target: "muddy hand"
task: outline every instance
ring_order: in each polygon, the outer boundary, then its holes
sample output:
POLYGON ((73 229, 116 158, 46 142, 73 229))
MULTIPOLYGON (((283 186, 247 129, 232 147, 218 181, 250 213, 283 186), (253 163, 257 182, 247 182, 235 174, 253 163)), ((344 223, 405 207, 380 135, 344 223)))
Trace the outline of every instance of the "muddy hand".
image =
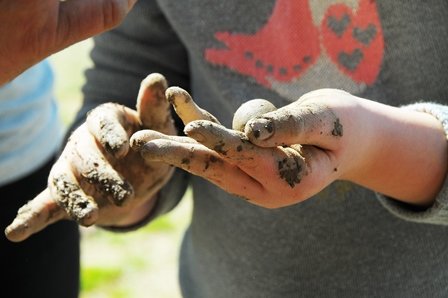
MULTIPOLYGON (((222 126, 217 119, 208 112, 198 107, 189 94, 183 89, 176 87, 171 87, 166 91, 167 98, 175 108, 176 112, 186 125, 185 131, 189 137, 170 136, 150 131, 140 131, 134 134, 131 139, 131 146, 139 151, 144 158, 149 161, 163 161, 205 178, 229 192, 247 199, 256 198, 253 203, 269 207, 276 207, 279 202, 269 201, 264 186, 271 181, 271 177, 264 175, 269 171, 278 173, 277 168, 281 164, 279 183, 287 190, 299 183, 306 170, 303 157, 299 153, 300 148, 262 148, 251 144, 243 132, 229 129, 222 126)), ((244 127, 245 121, 250 120, 246 113, 242 113, 239 118, 234 122, 234 126, 244 127)), ((266 101, 260 102, 262 107, 258 114, 250 114, 254 116, 273 109, 266 105, 266 101)), ((254 112, 253 106, 247 106, 249 111, 254 112)), ((280 192, 278 196, 285 196, 280 192)))
POLYGON ((304 157, 308 173, 296 189, 298 194, 304 188, 311 188, 309 194, 313 194, 336 179, 346 180, 404 202, 426 207, 431 205, 442 187, 446 171, 446 136, 441 124, 436 118, 425 110, 417 111, 395 107, 355 96, 341 90, 333 89, 321 89, 306 94, 297 101, 279 109, 249 120, 244 128, 245 133, 253 144, 266 148, 273 148, 277 146, 294 146, 291 144, 302 144, 301 153, 304 157))
MULTIPOLYGON (((147 143, 139 149, 146 160, 163 161, 205 178, 227 191, 244 198, 255 204, 270 208, 275 208, 289 205, 305 200, 318 192, 334 180, 341 178, 346 169, 345 162, 350 157, 356 159, 356 155, 342 154, 349 145, 351 138, 344 137, 346 133, 353 133, 351 128, 345 130, 346 114, 355 103, 350 94, 340 91, 334 91, 342 100, 334 100, 337 104, 333 107, 328 106, 327 99, 320 102, 320 93, 310 94, 293 104, 251 120, 246 124, 249 119, 258 115, 252 111, 259 104, 261 114, 276 109, 262 101, 251 105, 248 113, 238 111, 235 116, 241 119, 233 119, 235 128, 245 127, 245 133, 237 130, 228 129, 217 123, 207 120, 198 120, 192 121, 194 117, 186 117, 183 110, 177 112, 186 123, 185 132, 190 138, 180 137, 171 137, 151 134, 145 135, 147 143)), ((199 116, 195 118, 207 119, 208 118, 199 116)), ((186 102, 192 102, 191 98, 186 102)))
POLYGON ((365 112, 367 108, 363 105, 369 101, 354 96, 344 91, 336 89, 321 89, 307 93, 296 101, 286 106, 251 119, 245 124, 244 129, 245 134, 253 144, 265 148, 293 146, 299 146, 293 144, 301 144, 302 155, 306 157, 307 165, 311 174, 309 178, 313 179, 316 172, 321 173, 322 177, 327 183, 335 177, 343 179, 349 179, 352 172, 363 165, 363 154, 367 153, 372 144, 367 136, 373 131, 365 112))
POLYGON ((89 113, 86 122, 73 132, 60 157, 51 170, 48 181, 48 188, 21 209, 13 222, 5 231, 7 237, 12 241, 21 241, 56 221, 63 219, 72 219, 84 226, 96 225, 126 225, 130 223, 134 211, 148 205, 151 198, 169 179, 173 171, 171 167, 163 163, 155 162, 146 162, 134 151, 129 149, 129 137, 136 131, 142 128, 156 129, 166 134, 176 134, 170 111, 170 106, 165 97, 166 81, 161 74, 151 74, 142 83, 137 100, 137 111, 117 104, 109 103, 97 107, 89 113))

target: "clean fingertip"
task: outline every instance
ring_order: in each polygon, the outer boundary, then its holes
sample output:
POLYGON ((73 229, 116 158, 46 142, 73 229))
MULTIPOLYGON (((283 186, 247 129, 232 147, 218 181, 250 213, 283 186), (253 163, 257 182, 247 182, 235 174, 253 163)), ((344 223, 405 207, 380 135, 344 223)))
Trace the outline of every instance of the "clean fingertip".
POLYGON ((167 84, 166 78, 161 74, 159 73, 151 73, 142 81, 142 85, 147 86, 152 86, 158 84, 162 84, 166 90, 167 84))
POLYGON ((7 239, 13 242, 20 242, 28 238, 30 234, 31 233, 27 232, 29 230, 29 226, 22 220, 16 218, 10 225, 6 227, 4 233, 7 239))
POLYGON ((32 204, 33 206, 33 201, 30 201, 19 209, 16 216, 13 221, 5 230, 5 235, 10 241, 15 242, 20 242, 26 239, 33 234, 33 219, 38 218, 40 213, 40 212, 33 209, 32 204))

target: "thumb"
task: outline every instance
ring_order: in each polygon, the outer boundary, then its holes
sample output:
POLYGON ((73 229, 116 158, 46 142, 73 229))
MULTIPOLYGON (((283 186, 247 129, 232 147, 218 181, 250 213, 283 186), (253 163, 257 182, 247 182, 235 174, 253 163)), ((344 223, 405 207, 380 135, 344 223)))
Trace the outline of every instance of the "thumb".
POLYGON ((51 197, 50 190, 47 188, 36 197, 20 208, 16 217, 10 225, 5 230, 5 235, 10 241, 17 242, 23 241, 32 235, 40 231, 49 225, 60 220, 69 218, 65 212, 51 197))
POLYGON ((124 18, 136 2, 136 0, 66 0, 60 3, 59 12, 58 36, 66 43, 61 46, 66 46, 87 38, 117 26, 124 18))
POLYGON ((264 147, 268 147, 297 144, 303 144, 312 145, 330 150, 336 149, 339 145, 339 141, 343 135, 343 126, 340 120, 332 110, 325 105, 317 103, 305 103, 295 102, 275 111, 267 113, 255 118, 249 120, 245 126, 244 131, 252 143, 264 147))
POLYGON ((137 99, 137 111, 143 126, 143 127, 162 132, 167 134, 171 134, 175 132, 174 123, 171 114, 170 105, 165 96, 165 92, 167 88, 167 82, 164 76, 158 73, 153 73, 149 75, 142 81, 137 99))

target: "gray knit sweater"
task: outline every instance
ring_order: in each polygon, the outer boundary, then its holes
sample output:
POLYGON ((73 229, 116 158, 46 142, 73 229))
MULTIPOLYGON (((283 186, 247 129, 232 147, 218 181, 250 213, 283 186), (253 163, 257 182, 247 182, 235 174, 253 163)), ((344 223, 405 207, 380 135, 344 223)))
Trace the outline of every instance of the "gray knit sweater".
MULTIPOLYGON (((230 127, 233 113, 243 101, 254 98, 266 98, 279 107, 289 103, 308 91, 324 87, 339 88, 365 98, 434 114, 448 132, 448 59, 448 1, 384 0, 261 0, 182 0, 140 0, 120 27, 96 38, 92 55, 95 65, 87 74, 87 83, 84 88, 85 100, 79 119, 91 108, 105 101, 117 101, 133 107, 140 81, 151 72, 162 72, 172 85, 178 85, 190 91, 201 106, 217 116, 224 125, 230 127)), ((202 298, 257 297, 448 297, 448 186, 447 182, 432 207, 426 210, 419 210, 346 182, 336 182, 306 202, 275 210, 263 209, 226 193, 203 179, 179 170, 161 193, 155 214, 160 215, 175 207, 188 184, 192 186, 194 194, 194 209, 191 224, 185 234, 180 256, 180 281, 184 297, 202 298)))

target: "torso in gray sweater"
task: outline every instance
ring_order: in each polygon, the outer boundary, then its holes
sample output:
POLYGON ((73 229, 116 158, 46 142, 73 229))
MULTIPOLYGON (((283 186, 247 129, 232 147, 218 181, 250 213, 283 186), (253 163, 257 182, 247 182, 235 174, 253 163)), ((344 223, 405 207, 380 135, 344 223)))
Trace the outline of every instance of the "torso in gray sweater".
MULTIPOLYGON (((115 100, 133 106, 139 83, 149 72, 162 72, 172 85, 179 85, 191 91, 196 101, 230 127, 233 113, 242 102, 254 98, 266 98, 279 107, 291 102, 310 90, 327 87, 343 89, 359 96, 397 106, 423 101, 446 104, 448 97, 448 1, 328 0, 265 0, 261 1, 175 0, 154 1, 140 0, 122 26, 97 38, 93 57, 96 66, 87 72, 86 101, 82 113, 101 102, 115 100)), ((182 194, 188 179, 194 190, 194 210, 191 224, 184 238, 180 261, 180 279, 184 297, 448 297, 448 227, 448 216, 443 216, 446 188, 440 193, 438 204, 431 213, 415 210, 407 206, 399 206, 391 213, 387 199, 380 200, 375 193, 347 182, 336 182, 314 197, 300 204, 275 210, 267 210, 230 195, 202 179, 178 171, 163 193, 158 212, 163 213, 173 207, 182 194)))

